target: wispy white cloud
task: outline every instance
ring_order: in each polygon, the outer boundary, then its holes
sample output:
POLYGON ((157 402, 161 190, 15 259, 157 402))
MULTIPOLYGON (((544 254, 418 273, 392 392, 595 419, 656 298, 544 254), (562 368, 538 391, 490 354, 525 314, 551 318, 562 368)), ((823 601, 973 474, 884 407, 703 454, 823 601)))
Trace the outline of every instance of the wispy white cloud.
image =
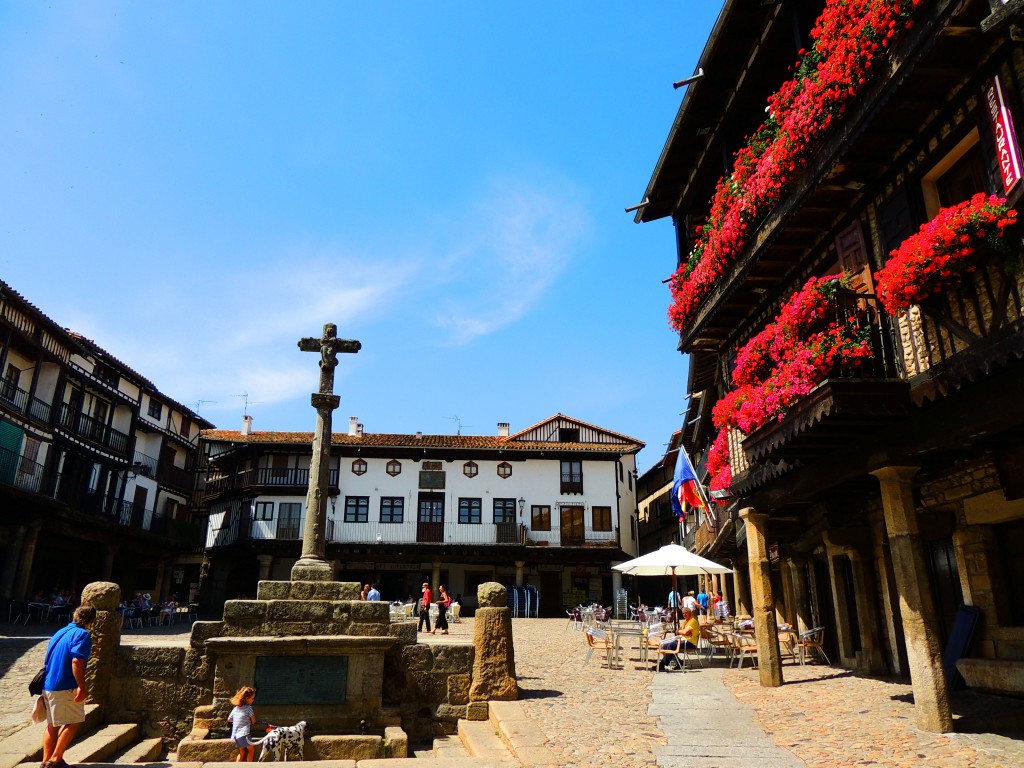
POLYGON ((482 202, 472 209, 460 227, 461 240, 436 260, 446 281, 441 310, 432 320, 445 332, 441 344, 464 345, 513 324, 533 308, 567 267, 589 228, 588 218, 573 186, 565 181, 544 184, 518 179, 506 179, 495 184, 482 202))

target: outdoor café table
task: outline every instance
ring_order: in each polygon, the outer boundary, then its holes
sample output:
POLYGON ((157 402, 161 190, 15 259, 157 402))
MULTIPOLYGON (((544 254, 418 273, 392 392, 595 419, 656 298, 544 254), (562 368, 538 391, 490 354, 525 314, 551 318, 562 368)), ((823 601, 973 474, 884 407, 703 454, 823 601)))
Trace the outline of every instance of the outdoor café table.
POLYGON ((642 630, 634 624, 633 626, 615 628, 613 631, 614 643, 614 651, 616 658, 621 659, 624 638, 636 638, 641 662, 647 662, 646 637, 642 630))

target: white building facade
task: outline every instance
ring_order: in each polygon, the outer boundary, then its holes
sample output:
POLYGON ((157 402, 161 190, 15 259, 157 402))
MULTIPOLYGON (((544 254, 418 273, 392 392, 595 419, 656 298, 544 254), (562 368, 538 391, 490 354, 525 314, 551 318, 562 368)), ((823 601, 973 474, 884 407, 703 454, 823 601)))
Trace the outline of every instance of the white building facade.
MULTIPOLYGON (((636 454, 644 444, 626 436, 559 414, 513 435, 503 423, 495 436, 373 434, 367 432, 352 418, 347 432, 333 435, 329 488, 327 552, 342 580, 379 583, 384 599, 395 600, 418 594, 421 582, 444 583, 471 608, 478 583, 489 581, 537 588, 541 614, 559 615, 563 606, 593 600, 609 604, 619 584, 609 566, 636 554, 636 454)), ((210 602, 254 593, 257 579, 287 579, 301 545, 311 450, 311 433, 253 432, 248 423, 238 432, 211 429, 201 435, 200 454, 206 470, 202 498, 210 515, 206 543, 210 569, 210 602)))

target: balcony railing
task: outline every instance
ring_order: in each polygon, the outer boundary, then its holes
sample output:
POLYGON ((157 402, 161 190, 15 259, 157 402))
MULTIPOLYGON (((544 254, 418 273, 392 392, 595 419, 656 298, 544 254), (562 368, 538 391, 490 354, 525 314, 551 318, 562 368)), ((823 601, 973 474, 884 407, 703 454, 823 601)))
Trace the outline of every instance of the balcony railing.
POLYGON ((128 435, 104 424, 88 415, 78 412, 66 403, 61 405, 60 426, 65 429, 93 443, 123 455, 127 454, 128 435))
POLYGON ((40 493, 43 476, 43 464, 27 459, 12 450, 0 448, 0 483, 12 486, 33 493, 40 493))
POLYGON ((188 470, 168 464, 162 464, 159 469, 159 480, 181 489, 190 489, 194 482, 194 474, 188 470))
MULTIPOLYGON (((295 488, 309 488, 309 469, 290 469, 258 468, 243 471, 236 474, 207 479, 203 495, 208 498, 227 491, 256 487, 295 488)), ((337 487, 339 472, 335 469, 330 469, 328 475, 328 483, 330 487, 337 487)))
POLYGON ((914 385, 948 376, 959 378, 972 376, 979 369, 986 370, 992 361, 1005 358, 1012 347, 1021 347, 1024 328, 1024 275, 1010 277, 995 263, 987 264, 968 275, 958 286, 943 293, 930 297, 899 318, 898 330, 903 352, 902 361, 907 376, 914 385))
POLYGON ((151 478, 155 478, 157 473, 158 460, 154 457, 136 450, 133 460, 133 468, 137 473, 151 478))
POLYGON ((28 392, 18 387, 10 381, 5 380, 0 383, 0 400, 6 405, 16 411, 23 414, 27 412, 29 401, 30 400, 28 392))
POLYGON ((583 478, 582 474, 576 473, 561 473, 560 491, 564 494, 569 493, 583 493, 583 478))

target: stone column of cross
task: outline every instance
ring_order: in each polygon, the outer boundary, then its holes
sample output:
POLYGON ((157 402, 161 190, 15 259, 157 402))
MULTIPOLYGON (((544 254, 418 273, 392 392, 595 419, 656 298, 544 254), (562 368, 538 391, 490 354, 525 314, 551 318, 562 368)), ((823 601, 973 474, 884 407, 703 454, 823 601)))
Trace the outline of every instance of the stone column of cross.
POLYGON ((302 553, 291 572, 291 581, 331 581, 334 577, 333 568, 326 558, 326 516, 332 428, 332 413, 340 404, 340 397, 333 393, 334 377, 338 353, 357 353, 361 348, 360 341, 336 338, 337 326, 330 323, 324 325, 322 338, 305 337, 298 341, 299 350, 321 354, 319 391, 311 395, 311 404, 317 411, 316 427, 313 438, 304 528, 302 553))

